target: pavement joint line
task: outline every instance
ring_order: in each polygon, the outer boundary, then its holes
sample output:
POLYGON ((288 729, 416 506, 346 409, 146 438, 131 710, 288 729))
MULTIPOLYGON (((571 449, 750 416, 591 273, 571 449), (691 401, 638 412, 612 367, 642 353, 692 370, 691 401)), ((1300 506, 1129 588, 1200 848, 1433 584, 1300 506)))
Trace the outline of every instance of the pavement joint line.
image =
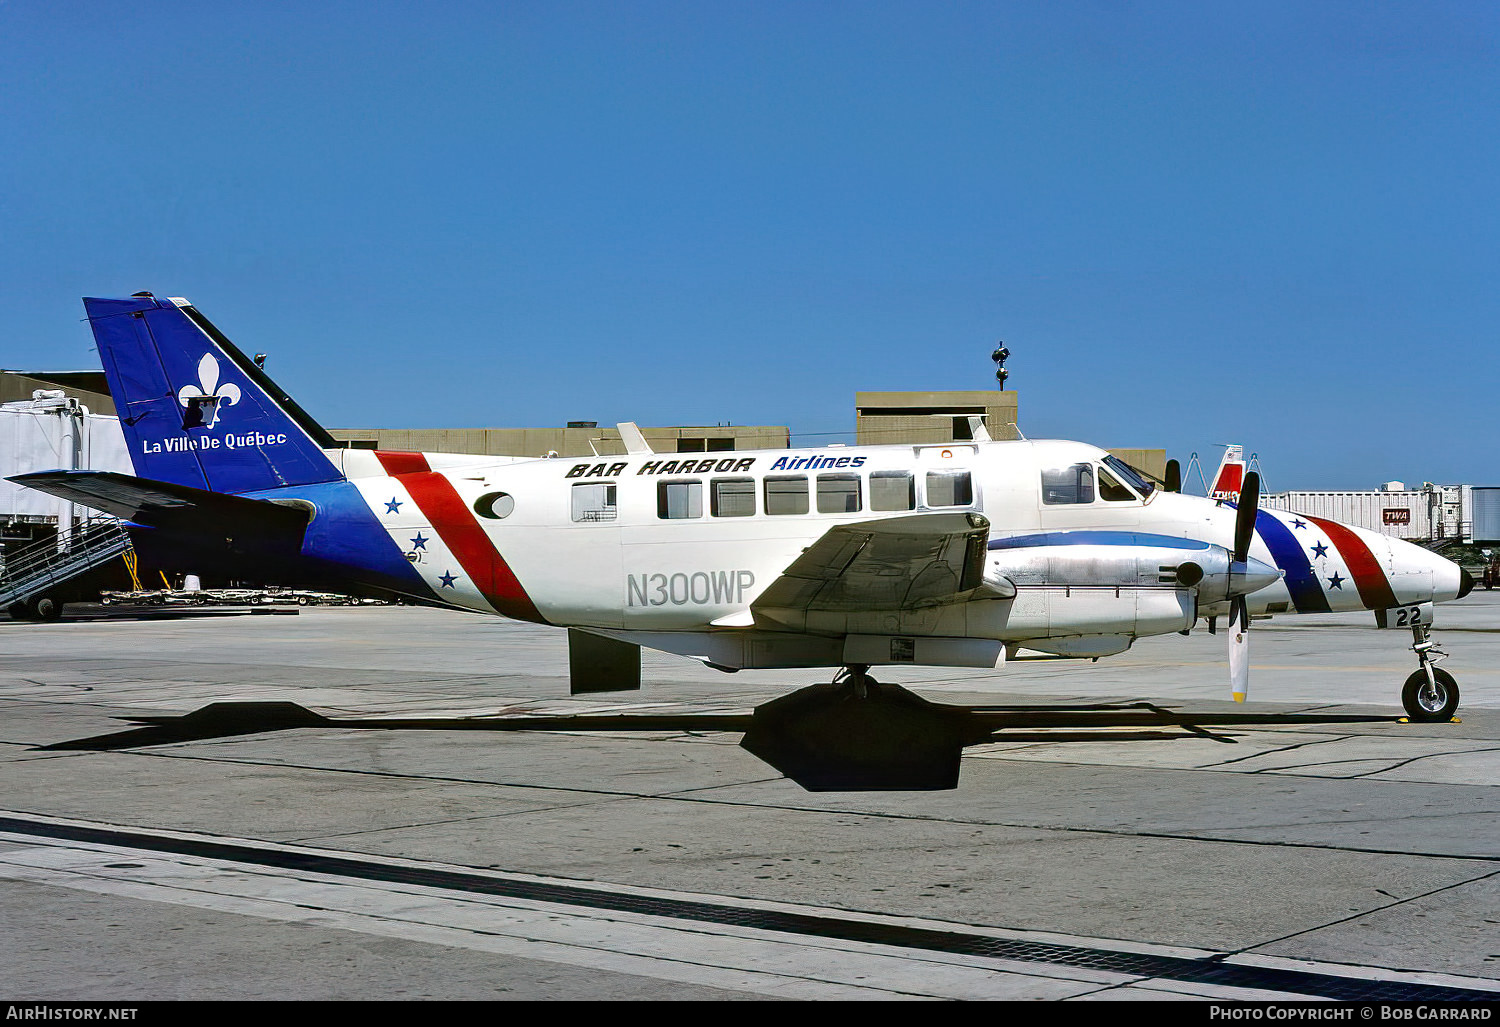
MULTIPOLYGON (((1454 889, 1468 887, 1496 876, 1500 870, 1495 870, 1477 877, 1444 885, 1404 898, 1398 898, 1378 889, 1379 893, 1386 895, 1394 901, 1320 924, 1248 946, 1232 955, 1236 956, 1253 953, 1254 950, 1281 943, 1297 937, 1321 931, 1333 926, 1355 922, 1371 915, 1388 911, 1409 903, 1428 898, 1454 889)), ((1500 982, 1496 982, 1496 990, 1500 992, 1500 982)))
MULTIPOLYGON (((1500 752, 1500 747, 1488 747, 1479 749, 1467 749, 1428 753, 1401 760, 1386 768, 1352 776, 1359 778, 1368 777, 1375 774, 1388 772, 1423 760, 1441 757, 1447 757, 1462 756, 1492 752, 1500 752)), ((1358 761, 1343 761, 1347 762, 1360 762, 1358 761)))
POLYGON ((1240 756, 1206 765, 1200 769, 1209 770, 1215 770, 1235 764, 1274 755, 1293 751, 1310 746, 1328 744, 1343 740, 1350 736, 1344 735, 1331 735, 1325 737, 1310 739, 1240 756))
POLYGON ((1399 970, 1357 975, 1305 960, 1290 967, 1231 961, 1237 953, 1191 956, 1130 952, 1119 946, 1063 944, 1018 938, 1017 933, 964 925, 701 895, 676 895, 655 890, 452 867, 409 860, 336 853, 270 842, 257 842, 160 830, 149 831, 0 811, 0 831, 28 840, 40 838, 126 848, 365 880, 439 888, 449 892, 471 892, 667 917, 676 920, 738 925, 800 937, 812 937, 1074 967, 1218 987, 1259 989, 1337 999, 1417 1001, 1467 1001, 1500 995, 1500 982, 1466 979, 1463 986, 1427 983, 1399 970))

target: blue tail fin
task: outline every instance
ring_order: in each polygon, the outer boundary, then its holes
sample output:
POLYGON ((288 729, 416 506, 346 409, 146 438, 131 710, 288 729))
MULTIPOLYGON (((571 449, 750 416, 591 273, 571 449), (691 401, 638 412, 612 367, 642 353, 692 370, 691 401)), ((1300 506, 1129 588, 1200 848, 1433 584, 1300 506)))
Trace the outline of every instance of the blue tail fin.
POLYGON ((338 444, 185 299, 158 300, 145 293, 125 299, 83 299, 136 472, 140 477, 218 492, 237 493, 339 480, 344 477, 322 450, 338 444))

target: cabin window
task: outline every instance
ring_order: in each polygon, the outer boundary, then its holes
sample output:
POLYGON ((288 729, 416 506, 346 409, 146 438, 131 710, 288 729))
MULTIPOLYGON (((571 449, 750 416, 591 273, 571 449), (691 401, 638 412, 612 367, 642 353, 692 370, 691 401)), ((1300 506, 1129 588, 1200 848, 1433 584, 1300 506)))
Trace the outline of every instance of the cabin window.
POLYGON ((818 475, 817 482, 817 508, 819 513, 849 513, 858 512, 862 510, 860 476, 855 474, 818 475))
POLYGON ((770 515, 804 514, 809 511, 808 483, 805 476, 775 476, 766 478, 764 482, 765 498, 765 512, 770 515))
POLYGON ((614 521, 617 516, 617 486, 613 483, 592 483, 572 485, 572 518, 574 522, 597 522, 614 521))
POLYGON ((872 472, 870 476, 870 503, 872 511, 903 511, 915 509, 915 478, 910 472, 896 471, 894 472, 872 472))
POLYGON ((1043 503, 1049 505, 1084 504, 1093 502, 1095 493, 1093 464, 1079 463, 1067 467, 1043 470, 1041 476, 1043 503))
POLYGON ((687 519, 701 517, 703 508, 702 499, 703 488, 701 481, 663 481, 658 483, 658 517, 664 519, 687 519))
POLYGON ((755 513, 755 481, 749 478, 735 478, 733 479, 715 479, 710 482, 711 496, 711 514, 716 517, 727 517, 750 516, 755 513))
POLYGON ((1133 501, 1137 498, 1129 489, 1119 482, 1105 468, 1101 467, 1098 470, 1098 485, 1099 495, 1102 500, 1109 502, 1120 502, 1133 501))
POLYGON ((971 474, 967 471, 929 471, 926 475, 926 502, 929 507, 951 507, 973 505, 973 495, 971 474))

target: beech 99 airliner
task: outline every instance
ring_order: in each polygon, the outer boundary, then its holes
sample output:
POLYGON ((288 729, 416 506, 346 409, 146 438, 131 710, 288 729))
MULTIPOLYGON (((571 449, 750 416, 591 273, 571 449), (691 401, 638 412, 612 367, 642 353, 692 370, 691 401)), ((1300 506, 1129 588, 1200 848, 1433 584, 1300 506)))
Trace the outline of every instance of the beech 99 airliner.
POLYGON ((138 476, 86 470, 31 473, 15 481, 126 519, 139 545, 168 542, 185 560, 262 580, 294 580, 569 628, 575 692, 639 687, 639 646, 692 657, 717 670, 836 667, 843 701, 875 695, 870 668, 909 665, 994 668, 1020 653, 1094 659, 1126 651, 1136 639, 1226 623, 1232 695, 1242 701, 1248 690, 1248 628, 1257 615, 1373 610, 1380 626, 1411 627, 1419 668, 1406 682, 1402 702, 1412 720, 1450 720, 1459 699, 1453 677, 1433 667, 1432 604, 1465 596, 1473 582, 1457 565, 1417 545, 1324 519, 1258 508, 1258 476, 1247 474, 1234 499, 1188 496, 1159 486, 1101 448, 1069 441, 990 441, 976 420, 975 441, 697 454, 655 454, 632 424, 621 425, 625 454, 587 458, 520 458, 344 449, 187 301, 146 295, 83 300, 138 476))

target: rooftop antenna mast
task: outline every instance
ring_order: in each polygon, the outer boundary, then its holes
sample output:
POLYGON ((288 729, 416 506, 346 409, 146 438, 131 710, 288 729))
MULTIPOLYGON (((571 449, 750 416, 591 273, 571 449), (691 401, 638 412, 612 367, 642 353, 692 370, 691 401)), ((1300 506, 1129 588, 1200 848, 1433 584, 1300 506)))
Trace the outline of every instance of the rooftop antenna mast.
POLYGON ((1003 391, 1009 373, 1004 367, 1004 362, 1010 356, 1010 351, 1002 341, 992 353, 992 359, 996 365, 995 377, 999 388, 1003 391))

